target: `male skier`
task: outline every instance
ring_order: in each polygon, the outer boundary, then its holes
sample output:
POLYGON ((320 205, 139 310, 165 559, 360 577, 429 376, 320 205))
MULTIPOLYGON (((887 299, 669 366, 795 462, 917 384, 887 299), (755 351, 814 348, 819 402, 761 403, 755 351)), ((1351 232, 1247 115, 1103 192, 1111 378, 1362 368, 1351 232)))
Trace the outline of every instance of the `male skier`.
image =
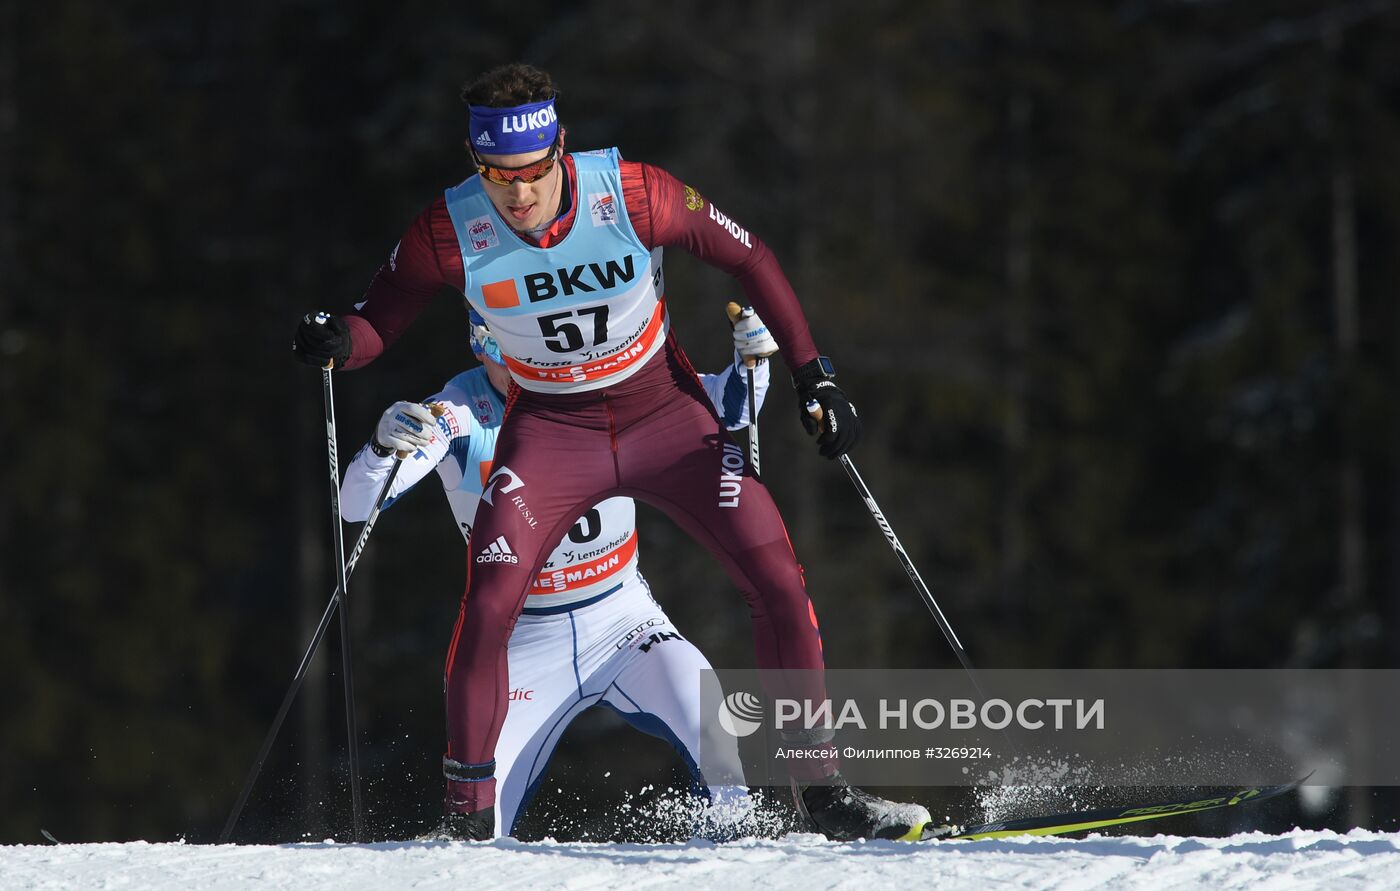
MULTIPOLYGON (((674 245, 733 275, 774 334, 794 378, 800 417, 824 456, 835 458, 851 449, 861 433, 857 413, 835 381, 833 363, 818 353, 793 290, 766 245, 695 191, 654 165, 622 161, 616 150, 565 154, 552 79, 543 71, 517 63, 486 72, 463 91, 470 113, 468 148, 478 172, 429 205, 401 239, 354 313, 317 322, 311 314, 298 329, 293 347, 305 363, 349 369, 365 365, 393 343, 443 284, 457 289, 491 326, 513 380, 492 473, 477 513, 466 591, 448 662, 447 832, 467 839, 492 836, 496 791, 495 748, 510 700, 506 642, 548 552, 587 508, 610 495, 630 495, 658 507, 716 556, 749 604, 756 654, 771 696, 814 701, 824 700, 823 659, 814 610, 776 505, 717 416, 669 327, 661 249, 674 245), (507 547, 518 563, 493 559, 507 547), (819 422, 805 408, 813 401, 821 408, 819 422)), ((811 756, 789 760, 797 806, 832 839, 918 837, 929 816, 922 806, 891 803, 851 786, 841 777, 829 727, 783 727, 782 742, 811 756)))
MULTIPOLYGON (((742 835, 751 806, 733 736, 711 732, 703 742, 707 763, 724 765, 714 784, 700 775, 702 736, 714 724, 701 721, 700 707, 701 672, 711 667, 699 649, 682 637, 654 599, 640 571, 634 500, 613 496, 590 508, 558 543, 533 583, 508 644, 510 704, 495 751, 498 784, 495 818, 497 834, 508 835, 533 796, 557 744, 574 716, 595 704, 612 708, 634 727, 672 743, 710 800, 696 830, 712 838, 742 835)), ((347 468, 341 492, 342 516, 353 523, 367 519, 395 462, 395 452, 408 453, 384 501, 386 507, 436 469, 459 527, 468 544, 484 483, 489 478, 511 378, 501 353, 483 320, 472 310, 470 344, 481 365, 458 375, 423 403, 397 402, 384 413, 372 438, 347 468)), ((759 409, 768 385, 768 364, 762 357, 778 351, 758 316, 747 316, 735 327, 736 360, 718 374, 701 376, 708 395, 730 430, 749 424, 744 357, 753 357, 755 401, 759 409)), ((512 556, 500 550, 491 552, 503 560, 512 556)))

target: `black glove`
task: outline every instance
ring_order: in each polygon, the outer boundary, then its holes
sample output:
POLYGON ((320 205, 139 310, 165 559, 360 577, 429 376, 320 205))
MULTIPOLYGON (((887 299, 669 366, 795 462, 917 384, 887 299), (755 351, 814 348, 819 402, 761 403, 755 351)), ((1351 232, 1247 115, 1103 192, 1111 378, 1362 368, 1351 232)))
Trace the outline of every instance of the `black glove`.
POLYGON ((323 368, 334 360, 334 366, 342 366, 351 354, 351 337, 348 325, 341 317, 319 312, 305 317, 296 330, 292 347, 297 358, 303 363, 323 368))
POLYGON ((850 452, 861 436, 861 422, 854 407, 841 389, 834 383, 830 360, 819 358, 800 368, 794 376, 793 382, 798 394, 800 417, 808 434, 820 434, 817 439, 820 455, 833 459, 850 452), (815 403, 820 413, 820 420, 813 416, 809 403, 815 403))

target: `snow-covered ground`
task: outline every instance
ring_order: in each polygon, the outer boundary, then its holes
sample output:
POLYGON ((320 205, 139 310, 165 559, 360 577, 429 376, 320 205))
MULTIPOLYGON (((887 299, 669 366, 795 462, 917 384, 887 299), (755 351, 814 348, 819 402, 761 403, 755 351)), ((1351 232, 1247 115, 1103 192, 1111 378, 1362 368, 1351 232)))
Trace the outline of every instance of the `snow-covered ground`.
POLYGON ((750 888, 851 889, 944 889, 1251 888, 1283 889, 1400 888, 1400 833, 1296 831, 1284 835, 1242 834, 1227 838, 1145 837, 1032 838, 973 842, 832 844, 813 834, 731 844, 635 845, 499 841, 488 844, 443 843, 307 844, 276 846, 214 846, 136 843, 0 847, 0 889, 198 889, 394 889, 398 888, 505 889, 717 888, 728 891, 750 888))

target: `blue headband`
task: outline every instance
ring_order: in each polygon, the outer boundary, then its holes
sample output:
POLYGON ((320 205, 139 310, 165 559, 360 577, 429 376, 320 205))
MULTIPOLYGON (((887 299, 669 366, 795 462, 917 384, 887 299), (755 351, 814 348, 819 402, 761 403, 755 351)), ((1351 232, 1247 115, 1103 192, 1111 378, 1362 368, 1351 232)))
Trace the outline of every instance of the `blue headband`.
POLYGON ((549 147, 557 137, 558 126, 553 97, 547 100, 506 108, 470 105, 470 136, 473 147, 480 153, 499 155, 523 154, 549 147))

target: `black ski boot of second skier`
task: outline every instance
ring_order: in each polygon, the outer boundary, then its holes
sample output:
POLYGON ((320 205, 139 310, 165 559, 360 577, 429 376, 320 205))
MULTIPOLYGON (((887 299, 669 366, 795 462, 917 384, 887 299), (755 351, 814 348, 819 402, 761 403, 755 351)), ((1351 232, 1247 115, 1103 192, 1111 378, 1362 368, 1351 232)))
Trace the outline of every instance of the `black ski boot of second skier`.
POLYGON ((850 841, 861 839, 918 840, 928 837, 924 828, 932 822, 928 810, 919 804, 892 802, 850 785, 838 772, 821 784, 792 785, 798 810, 822 834, 833 841, 850 841))
POLYGON ((473 813, 447 813, 436 827, 419 837, 419 841, 489 841, 495 837, 495 825, 494 808, 487 808, 473 813))

